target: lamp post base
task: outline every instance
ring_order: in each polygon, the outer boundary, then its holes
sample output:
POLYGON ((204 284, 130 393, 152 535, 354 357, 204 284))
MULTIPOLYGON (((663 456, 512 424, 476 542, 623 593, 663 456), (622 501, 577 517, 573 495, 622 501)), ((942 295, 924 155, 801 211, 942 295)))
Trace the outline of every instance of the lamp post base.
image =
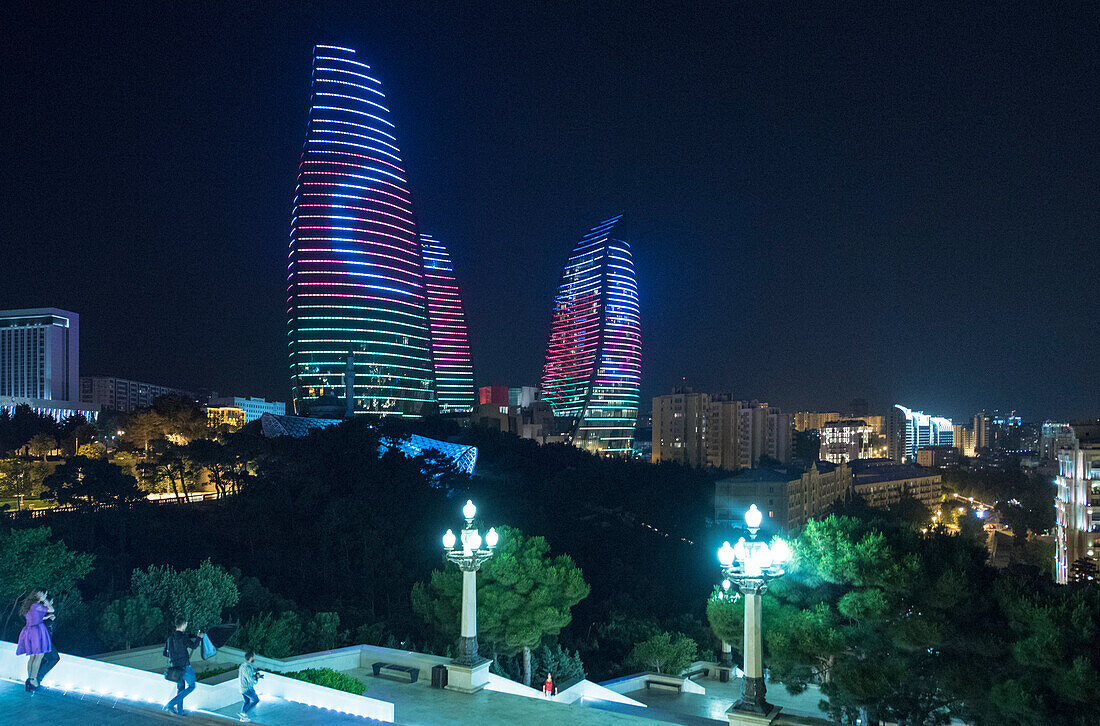
POLYGON ((771 708, 766 714, 758 712, 739 710, 736 704, 726 712, 728 720, 729 726, 770 726, 778 717, 781 710, 779 707, 768 704, 771 708))
POLYGON ((481 690, 489 683, 489 672, 490 660, 482 658, 480 663, 471 666, 454 661, 447 665, 447 684, 446 689, 462 693, 471 694, 481 690))

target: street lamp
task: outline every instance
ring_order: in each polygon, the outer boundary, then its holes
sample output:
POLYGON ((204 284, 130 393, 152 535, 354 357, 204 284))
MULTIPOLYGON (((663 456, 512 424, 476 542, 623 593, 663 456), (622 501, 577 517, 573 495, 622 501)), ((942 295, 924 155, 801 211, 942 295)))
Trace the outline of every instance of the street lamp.
POLYGON ((784 567, 790 557, 790 548, 783 539, 776 537, 770 545, 756 539, 764 517, 754 503, 745 514, 745 524, 750 536, 747 541, 743 536, 732 547, 727 540, 717 552, 724 576, 723 589, 728 591, 727 582, 745 597, 744 629, 744 674, 741 698, 727 712, 731 724, 750 723, 769 723, 778 713, 779 709, 766 701, 766 688, 762 665, 761 598, 770 581, 785 574, 784 567))
POLYGON ((460 632, 457 644, 457 655, 452 661, 459 666, 474 667, 487 660, 478 656, 476 602, 476 573, 482 564, 491 557, 500 537, 493 527, 483 537, 473 523, 478 509, 469 499, 462 508, 465 524, 458 537, 449 528, 441 539, 448 559, 456 564, 462 572, 462 598, 460 632))

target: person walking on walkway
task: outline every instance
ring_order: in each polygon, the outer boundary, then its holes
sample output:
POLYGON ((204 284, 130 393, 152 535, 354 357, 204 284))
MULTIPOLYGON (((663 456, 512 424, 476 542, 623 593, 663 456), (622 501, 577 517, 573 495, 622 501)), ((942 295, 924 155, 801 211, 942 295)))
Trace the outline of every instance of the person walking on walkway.
POLYGON ((32 693, 38 688, 38 671, 44 655, 52 650, 52 642, 48 628, 43 622, 44 618, 52 615, 53 609, 45 588, 33 588, 24 601, 20 612, 25 616, 26 623, 18 637, 16 655, 30 655, 28 663, 28 677, 25 684, 25 691, 32 693))
POLYGON ((255 655, 254 651, 250 650, 245 653, 245 660, 239 668, 238 673, 239 686, 243 697, 244 703, 239 716, 241 722, 250 722, 248 712, 260 702, 255 690, 258 679, 264 677, 257 670, 254 664, 255 655))
POLYGON ((178 669, 180 676, 177 682, 177 695, 163 707, 163 711, 184 715, 183 703, 186 696, 195 690, 196 686, 195 674, 190 661, 191 651, 198 646, 204 633, 200 632, 194 636, 188 635, 187 631, 188 621, 183 618, 177 618, 174 623, 175 629, 168 637, 165 647, 165 655, 169 658, 169 669, 178 669))

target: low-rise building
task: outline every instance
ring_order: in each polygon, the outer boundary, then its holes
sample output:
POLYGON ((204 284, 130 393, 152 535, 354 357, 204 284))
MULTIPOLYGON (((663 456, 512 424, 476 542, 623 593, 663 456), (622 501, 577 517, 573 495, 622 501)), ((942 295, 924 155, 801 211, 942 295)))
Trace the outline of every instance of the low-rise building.
POLYGON ((227 426, 232 431, 236 431, 245 425, 247 421, 247 414, 243 409, 231 406, 206 406, 207 418, 207 422, 210 428, 217 429, 223 426, 227 426))
POLYGON ((809 519, 822 516, 834 503, 850 495, 852 484, 851 470, 847 466, 818 461, 806 473, 790 474, 785 470, 769 468, 749 469, 715 483, 715 522, 718 527, 738 525, 749 506, 755 503, 767 517, 786 532, 804 525, 809 519))
POLYGON ((852 471, 853 492, 864 500, 870 507, 885 508, 896 504, 905 498, 914 498, 931 509, 937 506, 941 500, 942 475, 938 472, 912 463, 899 464, 891 459, 876 458, 851 461, 849 465, 852 471))
POLYGON ((286 415, 286 402, 267 401, 263 398, 249 397, 218 397, 209 399, 208 407, 222 408, 226 407, 242 409, 245 413, 246 423, 259 419, 265 413, 270 413, 276 415, 286 415))
POLYGON ((80 401, 100 408, 128 413, 137 409, 151 406, 156 398, 167 395, 176 395, 192 401, 196 395, 182 389, 108 376, 80 376, 80 401))
POLYGON ((959 461, 959 451, 952 445, 935 446, 923 447, 917 451, 917 459, 916 463, 920 466, 937 469, 957 465, 959 461))

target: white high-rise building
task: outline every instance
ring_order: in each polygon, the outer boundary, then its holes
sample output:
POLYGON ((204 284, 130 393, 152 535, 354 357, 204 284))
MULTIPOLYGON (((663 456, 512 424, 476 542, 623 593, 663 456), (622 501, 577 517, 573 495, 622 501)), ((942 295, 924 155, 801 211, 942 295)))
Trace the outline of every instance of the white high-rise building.
POLYGON ((1100 423, 1071 425, 1074 435, 1072 444, 1057 450, 1058 469, 1056 501, 1055 575, 1057 582, 1064 584, 1073 579, 1073 563, 1087 558, 1095 564, 1100 543, 1100 423))
POLYGON ((78 412, 93 419, 98 409, 79 405, 79 316, 75 313, 55 308, 0 310, 0 408, 10 410, 19 405, 27 405, 38 412, 60 419, 78 412))
POLYGON ((890 458, 900 462, 904 460, 915 461, 917 449, 932 446, 952 445, 954 428, 950 419, 932 416, 919 411, 915 411, 896 404, 888 419, 887 424, 888 453, 890 458))

